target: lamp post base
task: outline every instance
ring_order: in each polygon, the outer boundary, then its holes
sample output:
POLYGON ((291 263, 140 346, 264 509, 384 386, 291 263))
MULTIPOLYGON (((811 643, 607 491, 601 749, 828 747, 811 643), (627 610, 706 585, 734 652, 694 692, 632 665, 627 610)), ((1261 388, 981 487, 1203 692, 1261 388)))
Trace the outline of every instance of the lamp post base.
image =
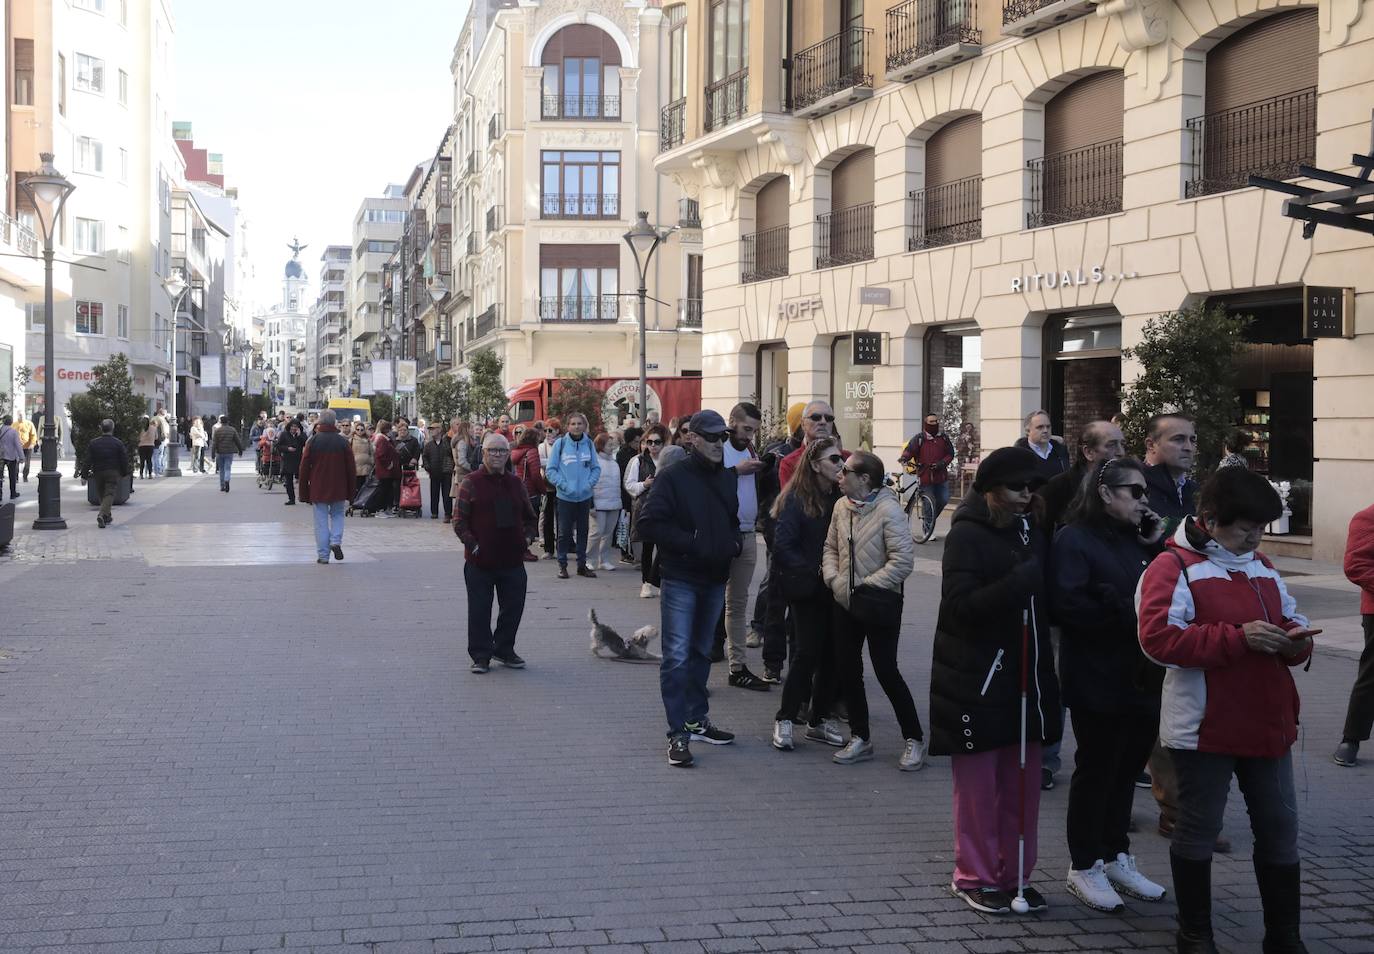
POLYGON ((41 471, 38 475, 38 489, 39 515, 32 524, 34 530, 64 530, 68 527, 61 515, 60 498, 60 486, 61 474, 54 470, 52 471, 41 471))
POLYGON ((168 477, 179 477, 183 475, 179 465, 179 457, 180 437, 174 428, 168 443, 168 457, 163 476, 168 477))

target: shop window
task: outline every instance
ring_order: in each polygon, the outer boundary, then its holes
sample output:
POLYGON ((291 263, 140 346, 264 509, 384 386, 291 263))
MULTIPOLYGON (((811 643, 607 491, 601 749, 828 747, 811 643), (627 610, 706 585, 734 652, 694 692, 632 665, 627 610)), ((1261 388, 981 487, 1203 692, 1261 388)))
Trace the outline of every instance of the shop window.
POLYGON ((873 365, 854 365, 852 361, 853 341, 851 335, 843 335, 834 340, 831 351, 831 391, 830 402, 836 414, 835 426, 845 449, 871 451, 873 444, 873 365))
POLYGON ((788 406, 788 350, 786 344, 780 342, 761 345, 756 354, 756 375, 758 404, 766 415, 770 413, 785 426, 785 417, 788 406))
POLYGON ((1121 372, 1121 319, 1115 311, 1084 314, 1052 316, 1045 324, 1043 389, 1045 404, 1056 432, 1070 448, 1076 447, 1079 435, 1090 421, 1109 419, 1120 410, 1121 372))
POLYGON ((981 331, 974 321, 929 329, 924 344, 924 414, 934 413, 940 417, 943 429, 955 442, 957 458, 954 472, 960 475, 960 494, 970 485, 981 454, 981 331))

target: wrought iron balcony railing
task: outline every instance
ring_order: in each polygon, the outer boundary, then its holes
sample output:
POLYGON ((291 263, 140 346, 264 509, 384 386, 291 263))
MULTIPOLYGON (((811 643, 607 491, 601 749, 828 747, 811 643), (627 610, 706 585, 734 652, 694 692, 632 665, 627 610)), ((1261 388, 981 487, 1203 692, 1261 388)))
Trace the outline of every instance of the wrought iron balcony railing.
POLYGON ((1117 139, 1029 161, 1031 209, 1027 216, 1027 228, 1036 228, 1114 213, 1122 211, 1122 140, 1117 139))
POLYGON ((783 225, 741 236, 740 254, 741 282, 748 283, 783 277, 789 275, 789 226, 783 225))
POLYGON ((620 215, 619 194, 577 193, 564 194, 546 194, 542 196, 541 207, 541 219, 617 219, 620 215))
POLYGON ((706 87, 704 99, 704 127, 707 132, 722 128, 744 117, 748 104, 748 70, 742 70, 706 87))
POLYGON ((679 227, 699 229, 701 225, 699 201, 682 197, 679 201, 679 227))
POLYGON ((551 95, 545 94, 542 98, 542 118, 548 120, 571 119, 620 120, 620 95, 551 95))
POLYGON ((976 0, 906 0, 886 11, 886 67, 888 71, 897 70, 919 59, 936 53, 952 45, 965 44, 977 45, 981 43, 981 32, 978 25, 976 0))
POLYGON ((1185 195, 1192 197, 1245 187, 1250 174, 1278 180, 1297 178, 1300 166, 1315 163, 1316 113, 1316 88, 1311 88, 1287 95, 1270 98, 1227 111, 1206 115, 1187 121, 1186 127, 1190 135, 1193 176, 1186 184, 1185 195))
POLYGON ((908 251, 922 250, 981 238, 981 176, 975 176, 927 189, 913 191, 908 194, 910 211, 908 251))
POLYGON ((501 305, 493 304, 478 315, 468 320, 468 342, 479 340, 502 326, 501 317, 501 305))
POLYGON ((660 117, 660 134, 659 151, 664 152, 672 149, 682 144, 685 140, 686 99, 682 98, 670 103, 661 110, 660 117))
POLYGON ((1003 26, 1011 28, 1005 31, 1017 35, 1026 35, 1083 15, 1092 9, 1092 3, 1081 0, 1003 0, 1003 26), (1025 24, 1020 29, 1014 25, 1033 20, 1038 22, 1025 24))
POLYGON ((490 118, 488 124, 488 143, 494 143, 500 139, 504 134, 503 114, 499 113, 495 113, 490 118))
POLYGON ((612 323, 619 320, 619 297, 614 295, 569 297, 557 296, 541 296, 538 301, 540 321, 548 323, 559 322, 579 322, 612 323))
POLYGON ((817 231, 816 265, 817 269, 871 260, 874 256, 873 203, 869 202, 818 215, 816 219, 817 231))
POLYGON ((830 96, 855 87, 871 88, 874 84, 869 62, 869 49, 873 29, 850 27, 795 54, 793 58, 792 83, 792 106, 794 110, 801 110, 830 96))
POLYGON ((678 328, 700 329, 702 325, 702 300, 698 298, 686 298, 678 300, 678 328))
POLYGON ((504 211, 502 207, 498 205, 492 206, 487 209, 485 221, 486 227, 486 231, 488 238, 494 237, 505 225, 504 211))

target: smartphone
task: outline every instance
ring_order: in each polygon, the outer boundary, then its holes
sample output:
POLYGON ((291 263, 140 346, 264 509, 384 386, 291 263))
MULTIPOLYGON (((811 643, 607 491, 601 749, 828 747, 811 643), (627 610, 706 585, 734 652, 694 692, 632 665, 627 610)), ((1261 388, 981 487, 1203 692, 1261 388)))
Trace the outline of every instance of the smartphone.
POLYGON ((1141 518, 1138 530, 1141 537, 1149 538, 1158 526, 1158 519, 1148 514, 1141 518))
POLYGON ((769 452, 760 456, 759 460, 767 467, 771 468, 774 464, 776 460, 776 454, 769 452))
POLYGON ((1310 629, 1299 627, 1295 629, 1288 631, 1289 639, 1298 640, 1315 636, 1320 634, 1324 631, 1320 628, 1310 629))

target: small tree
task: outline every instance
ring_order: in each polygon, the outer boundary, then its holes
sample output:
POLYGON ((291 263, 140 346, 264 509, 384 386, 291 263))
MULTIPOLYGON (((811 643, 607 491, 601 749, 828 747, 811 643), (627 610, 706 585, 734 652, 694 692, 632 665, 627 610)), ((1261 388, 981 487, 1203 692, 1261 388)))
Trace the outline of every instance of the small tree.
POLYGON ((479 420, 485 421, 505 411, 509 403, 501 378, 503 362, 491 349, 483 349, 472 355, 467 363, 470 376, 467 387, 470 414, 479 420))
POLYGON ((446 422, 455 417, 468 418, 469 412, 468 383, 453 375, 445 373, 419 382, 417 386, 417 404, 420 415, 430 422, 446 422))
POLYGON ((565 420, 570 413, 579 413, 585 415, 591 432, 603 424, 606 390, 593 383, 594 374, 586 369, 577 371, 569 378, 561 379, 549 403, 549 414, 565 420))
POLYGON ((72 429, 72 440, 76 455, 77 474, 87 474, 89 443, 101 434, 100 422, 108 417, 115 422, 114 435, 125 444, 132 459, 136 458, 139 435, 138 426, 140 420, 146 413, 146 399, 133 392, 127 357, 120 352, 92 368, 93 380, 86 392, 73 395, 68 403, 72 429))
POLYGON ((377 421, 383 419, 394 422, 396 418, 396 409, 394 401, 389 393, 375 393, 369 397, 369 401, 373 420, 377 421))
POLYGON ((1181 412, 1195 418, 1199 445, 1195 470, 1200 475, 1214 468, 1220 457, 1223 438, 1239 417, 1239 399, 1235 388, 1236 361, 1245 344, 1243 335, 1251 317, 1230 315, 1220 305, 1208 309, 1198 304, 1147 320, 1139 345, 1123 350, 1123 358, 1139 362, 1143 373, 1123 389, 1122 399, 1128 415, 1123 429, 1129 446, 1143 452, 1147 420, 1156 413, 1181 412))

